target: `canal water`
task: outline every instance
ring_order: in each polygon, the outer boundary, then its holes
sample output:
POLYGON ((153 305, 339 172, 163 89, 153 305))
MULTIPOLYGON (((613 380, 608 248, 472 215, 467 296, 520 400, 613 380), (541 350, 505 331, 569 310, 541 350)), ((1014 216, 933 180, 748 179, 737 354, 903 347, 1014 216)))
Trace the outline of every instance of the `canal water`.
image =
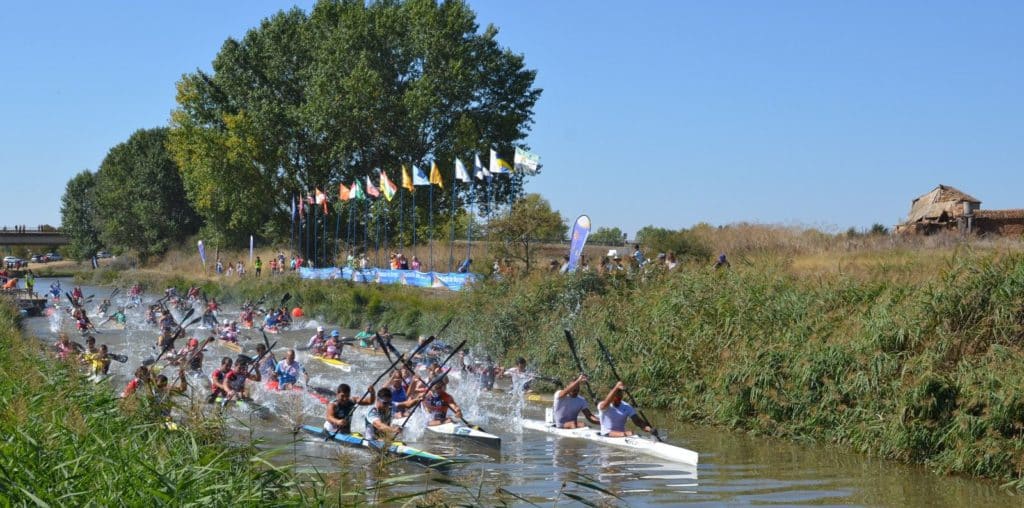
MULTIPOLYGON (((358 449, 345 449, 293 430, 300 424, 321 426, 326 406, 308 394, 271 392, 255 386, 255 400, 271 409, 261 417, 239 411, 228 412, 230 425, 239 440, 258 439, 261 447, 279 450, 273 461, 307 472, 369 483, 381 476, 418 475, 401 488, 414 491, 453 481, 487 493, 499 487, 531 503, 569 505, 573 494, 594 501, 635 506, 694 505, 928 506, 1021 506, 1021 499, 991 482, 932 474, 925 469, 874 459, 829 446, 803 445, 775 439, 750 436, 718 428, 690 425, 664 412, 647 410, 648 415, 667 435, 667 442, 700 452, 700 466, 673 463, 633 451, 611 448, 587 441, 555 437, 520 427, 521 418, 543 419, 546 403, 527 402, 506 379, 498 384, 506 390, 481 393, 469 378, 453 380, 451 391, 466 413, 466 419, 503 438, 499 450, 429 433, 410 425, 403 438, 409 445, 462 461, 444 474, 406 463, 381 464, 371 453, 358 449), (620 501, 581 484, 594 483, 620 496, 620 501)), ((110 390, 121 390, 143 359, 155 356, 156 327, 145 323, 143 306, 128 310, 128 326, 123 330, 107 324, 100 327, 96 342, 130 357, 126 364, 111 364, 110 390)), ((351 372, 339 371, 299 352, 298 359, 308 370, 312 386, 333 387, 342 382, 352 385, 354 394, 361 393, 390 363, 383 357, 346 349, 344 359, 353 365, 351 372)), ((46 342, 53 342, 60 330, 81 341, 67 312, 57 309, 48 316, 26 319, 26 330, 46 342)), ((304 345, 319 324, 330 330, 335 326, 303 317, 289 331, 269 336, 279 359, 287 349, 304 345)), ((211 373, 220 357, 235 354, 215 343, 207 349, 204 372, 211 373)), ((111 292, 111 288, 83 287, 84 295, 96 295, 86 307, 92 317, 99 302, 111 292)), ((257 330, 243 330, 241 343, 250 354, 263 339, 257 330)), ((236 319, 239 308, 229 302, 220 313, 220 318, 236 319)), ((398 338, 394 342, 401 351, 415 347, 412 339, 398 338)), ((195 327, 188 333, 203 339, 210 331, 195 327)), ((125 289, 114 300, 114 306, 126 304, 125 289)), ((36 288, 44 291, 52 281, 39 279, 36 288)), ((357 412, 353 429, 361 430, 361 412, 357 412)), ((142 302, 150 303, 161 295, 146 294, 142 302)), ((442 337, 453 344, 463 337, 442 337)), ((203 382, 190 383, 199 391, 203 382)), ((68 291, 71 281, 60 281, 68 291)), ((490 504, 485 496, 477 502, 490 504)))

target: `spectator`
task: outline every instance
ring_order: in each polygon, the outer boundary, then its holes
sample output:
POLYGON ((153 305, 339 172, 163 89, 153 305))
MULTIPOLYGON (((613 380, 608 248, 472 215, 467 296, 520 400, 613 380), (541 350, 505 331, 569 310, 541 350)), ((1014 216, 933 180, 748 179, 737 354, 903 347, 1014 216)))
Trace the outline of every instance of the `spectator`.
POLYGON ((714 266, 716 270, 723 267, 727 268, 731 266, 729 262, 726 257, 726 253, 721 253, 718 258, 714 266))
POLYGON ((457 269, 457 273, 468 273, 472 262, 472 258, 466 258, 459 266, 457 269))
POLYGON ((633 257, 638 267, 643 267, 646 261, 645 257, 640 248, 640 244, 634 244, 634 250, 633 257))

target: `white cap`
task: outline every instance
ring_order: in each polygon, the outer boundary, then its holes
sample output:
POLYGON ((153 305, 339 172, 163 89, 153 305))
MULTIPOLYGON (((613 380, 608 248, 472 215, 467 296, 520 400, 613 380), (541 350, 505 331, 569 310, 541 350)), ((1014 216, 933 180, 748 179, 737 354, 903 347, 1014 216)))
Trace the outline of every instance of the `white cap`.
POLYGON ((325 330, 323 326, 318 326, 317 328, 317 332, 324 332, 325 330))

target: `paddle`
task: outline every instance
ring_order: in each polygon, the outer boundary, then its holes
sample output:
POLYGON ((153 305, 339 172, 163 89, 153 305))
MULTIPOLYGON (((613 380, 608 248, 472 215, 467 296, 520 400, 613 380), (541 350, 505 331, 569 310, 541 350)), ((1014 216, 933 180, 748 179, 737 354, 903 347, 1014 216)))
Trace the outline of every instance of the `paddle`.
MULTIPOLYGON (((406 418, 396 435, 400 434, 404 430, 405 426, 412 418, 416 411, 423 403, 420 403, 415 405, 406 418)), ((429 392, 433 386, 445 379, 450 371, 445 371, 430 383, 426 387, 425 393, 429 393, 429 392)), ((441 364, 441 368, 460 350, 464 347, 467 341, 463 340, 441 364)))
POLYGON ((128 356, 121 354, 109 353, 108 352, 107 357, 120 363, 126 363, 128 359, 128 356))
POLYGON ((178 328, 175 334, 168 342, 164 344, 161 351, 157 357, 150 362, 148 359, 142 363, 145 365, 149 365, 154 364, 160 360, 168 351, 172 350, 174 341, 178 339, 187 327, 192 325, 202 319, 201 316, 187 323, 183 323, 187 320, 194 314, 195 310, 190 308, 183 317, 181 321, 183 324, 178 326, 178 328))
MULTIPOLYGON (((370 386, 372 387, 379 383, 383 378, 385 376, 392 371, 403 358, 401 354, 399 354, 399 358, 392 362, 390 366, 382 372, 374 382, 370 386)), ((427 339, 424 343, 418 345, 412 352, 410 356, 417 354, 422 349, 432 342, 434 339, 432 337, 427 339)), ((325 435, 325 441, 332 440, 341 431, 339 430, 325 435)), ((358 404, 357 402, 350 410, 345 419, 350 421, 350 419, 358 404)), ((373 393, 369 388, 358 400, 360 401, 373 393)))
MULTIPOLYGON (((568 345, 577 367, 580 373, 585 375, 586 373, 582 363, 578 355, 574 339, 571 333, 568 329, 564 329, 565 335, 568 345)), ((590 399, 596 402, 597 400, 588 379, 585 383, 590 399)))
MULTIPOLYGON (((650 421, 636 403, 635 399, 629 390, 623 387, 623 391, 629 399, 629 401, 646 424, 652 428, 651 433, 659 442, 663 442, 657 431, 653 426, 650 421)), ((609 352, 600 339, 595 337, 599 347, 606 361, 609 365, 613 374, 618 382, 622 382, 622 380, 618 373, 614 362, 609 352)))
MULTIPOLYGON (((244 378, 248 379, 251 374, 253 369, 257 368, 260 362, 266 355, 270 353, 272 349, 276 346, 277 342, 275 341, 269 348, 254 359, 243 374, 244 378)), ((222 407, 226 405, 229 402, 233 400, 238 392, 234 392, 236 393, 225 398, 221 403, 222 407)))

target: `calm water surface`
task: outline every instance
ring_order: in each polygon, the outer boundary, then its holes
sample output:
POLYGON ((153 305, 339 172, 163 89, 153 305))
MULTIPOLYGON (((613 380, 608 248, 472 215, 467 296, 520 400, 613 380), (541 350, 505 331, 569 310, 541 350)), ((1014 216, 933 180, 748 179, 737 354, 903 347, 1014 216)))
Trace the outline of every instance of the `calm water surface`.
MULTIPOLYGON (((465 411, 467 419, 502 437, 501 451, 416 431, 404 436, 409 445, 464 460, 444 477, 474 486, 483 481, 488 492, 498 485, 541 506, 555 501, 564 482, 589 478, 617 493, 631 506, 676 505, 788 505, 951 506, 1022 506, 1022 500, 990 482, 934 475, 923 469, 873 459, 837 448, 750 437, 720 429, 685 424, 662 412, 646 411, 653 421, 668 432, 668 442, 700 452, 700 466, 693 467, 578 440, 558 438, 519 427, 520 417, 543 419, 545 404, 525 403, 511 393, 478 393, 471 382, 454 380, 452 392, 465 411)), ((372 478, 377 464, 369 452, 339 447, 292 431, 298 423, 321 426, 325 405, 307 395, 267 392, 258 387, 254 398, 272 409, 270 418, 261 419, 233 411, 231 419, 238 439, 263 438, 264 446, 284 449, 274 460, 295 465, 299 470, 324 472, 357 471, 372 478)), ((127 364, 112 363, 111 389, 121 390, 140 360, 155 354, 156 329, 144 323, 142 309, 132 309, 126 331, 103 326, 97 342, 131 358, 127 364)), ((298 358, 309 370, 312 385, 329 387, 346 381, 359 393, 389 364, 384 357, 346 351, 346 360, 355 365, 351 373, 340 372, 299 353, 298 358)), ((57 330, 73 331, 73 324, 64 312, 26 320, 28 330, 45 341, 53 341, 57 330)), ((272 336, 279 359, 286 348, 304 344, 320 322, 303 319, 290 332, 272 336)), ((427 473, 409 488, 437 485, 432 478, 442 475, 413 465, 393 464, 385 467, 387 474, 427 473)), ((232 354, 216 345, 209 347, 204 371, 212 371, 218 358, 232 354)), ((87 308, 91 314, 110 288, 84 287, 84 294, 97 296, 87 308)), ((567 491, 596 501, 601 495, 570 483, 567 491)), ((241 340, 250 352, 261 339, 257 331, 245 331, 253 340, 241 340)), ((237 306, 226 305, 220 317, 237 317, 237 306)), ((398 339, 395 345, 404 351, 412 347, 414 341, 398 339)), ((51 281, 39 280, 36 288, 45 289, 51 281)), ((361 429, 361 413, 357 413, 354 429, 361 429)), ((207 331, 194 328, 192 333, 202 338, 207 331)), ((559 506, 572 502, 561 496, 559 506)), ((145 294, 144 303, 157 297, 145 294)), ((62 280, 65 289, 70 289, 70 281, 62 280)), ((114 303, 124 303, 123 293, 114 303)))

